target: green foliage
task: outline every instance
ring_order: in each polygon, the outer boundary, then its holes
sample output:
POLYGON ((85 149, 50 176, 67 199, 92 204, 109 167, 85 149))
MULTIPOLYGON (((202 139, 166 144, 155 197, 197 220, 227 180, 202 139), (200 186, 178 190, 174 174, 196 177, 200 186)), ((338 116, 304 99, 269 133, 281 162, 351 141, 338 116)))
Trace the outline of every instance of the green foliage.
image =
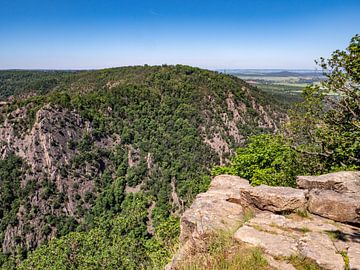
POLYGON ((0 72, 0 99, 4 99, 10 96, 20 96, 29 94, 33 92, 43 94, 56 89, 59 87, 62 81, 66 80, 72 76, 73 72, 65 71, 24 71, 9 70, 0 72))
POLYGON ((6 159, 0 160, 0 240, 2 243, 3 237, 3 232, 8 224, 16 224, 17 220, 16 215, 18 208, 23 197, 22 191, 20 187, 20 179, 22 172, 23 163, 21 159, 13 154, 10 154, 6 159))
POLYGON ((156 266, 164 265, 167 261, 170 254, 169 248, 178 234, 179 228, 177 220, 172 218, 160 225, 153 238, 150 237, 146 229, 148 197, 141 193, 127 196, 121 205, 121 212, 110 217, 108 216, 98 218, 96 227, 86 232, 76 232, 70 233, 63 237, 53 240, 30 253, 29 257, 18 266, 18 269, 94 269, 152 269, 156 266))
POLYGON ((295 176, 303 172, 297 152, 287 145, 284 137, 272 135, 257 135, 250 138, 246 147, 240 148, 238 149, 235 157, 233 158, 228 166, 220 167, 215 167, 212 172, 214 175, 225 174, 223 173, 241 176, 247 179, 254 185, 258 185, 263 184, 275 186, 295 186, 295 176))
POLYGON ((351 41, 348 47, 345 51, 336 50, 329 59, 322 58, 317 62, 323 69, 324 73, 327 78, 320 86, 309 86, 303 93, 304 101, 298 104, 296 108, 291 112, 289 125, 287 127, 287 134, 295 148, 303 155, 303 159, 307 166, 311 167, 313 172, 319 173, 331 171, 355 169, 360 168, 360 143, 359 139, 360 135, 360 36, 356 35, 351 41))

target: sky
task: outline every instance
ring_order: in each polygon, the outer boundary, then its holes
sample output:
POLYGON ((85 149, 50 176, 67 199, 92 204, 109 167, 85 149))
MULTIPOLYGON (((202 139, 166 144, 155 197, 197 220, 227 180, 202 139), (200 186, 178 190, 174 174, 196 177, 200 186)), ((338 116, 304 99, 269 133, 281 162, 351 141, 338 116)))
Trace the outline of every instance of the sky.
POLYGON ((307 69, 315 67, 314 60, 322 56, 327 58, 333 50, 346 48, 352 36, 360 32, 360 0, 200 0, 46 0, 0 0, 0 69, 87 69, 134 65, 184 64, 212 69, 251 68, 307 69))

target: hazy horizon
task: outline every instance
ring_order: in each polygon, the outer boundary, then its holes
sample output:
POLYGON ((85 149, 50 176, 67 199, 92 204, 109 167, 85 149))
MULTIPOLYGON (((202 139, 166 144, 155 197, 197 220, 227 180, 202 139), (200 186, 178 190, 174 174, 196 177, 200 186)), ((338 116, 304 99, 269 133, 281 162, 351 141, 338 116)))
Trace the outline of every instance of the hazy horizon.
POLYGON ((148 1, 130 0, 110 1, 83 0, 73 1, 20 0, 16 1, 2 0, 0 12, 0 69, 53 69, 66 70, 95 69, 134 65, 182 64, 211 69, 315 69, 314 60, 322 56, 327 58, 333 50, 345 48, 349 41, 360 29, 360 2, 353 0, 342 1, 338 0, 270 1, 261 0, 249 1, 180 0, 168 1, 162 0, 148 1))

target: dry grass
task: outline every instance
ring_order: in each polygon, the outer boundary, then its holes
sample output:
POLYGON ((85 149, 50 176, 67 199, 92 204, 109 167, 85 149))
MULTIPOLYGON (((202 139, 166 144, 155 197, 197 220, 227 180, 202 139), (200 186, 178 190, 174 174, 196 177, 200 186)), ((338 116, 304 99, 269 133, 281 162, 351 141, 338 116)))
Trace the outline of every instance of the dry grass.
POLYGON ((272 269, 268 264, 261 249, 248 247, 235 241, 232 237, 232 234, 227 232, 220 232, 210 236, 203 242, 207 243, 205 247, 199 248, 184 262, 178 263, 176 269, 181 270, 206 270, 210 269, 215 270, 267 270, 272 269))

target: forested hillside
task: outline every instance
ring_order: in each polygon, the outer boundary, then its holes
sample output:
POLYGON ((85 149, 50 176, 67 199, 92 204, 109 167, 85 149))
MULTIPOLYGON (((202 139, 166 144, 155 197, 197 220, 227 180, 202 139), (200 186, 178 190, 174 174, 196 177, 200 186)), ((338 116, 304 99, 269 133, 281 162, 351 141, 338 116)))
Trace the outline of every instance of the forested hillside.
POLYGON ((0 244, 1 248, 0 263, 3 269, 118 269, 160 268, 167 262, 178 234, 178 216, 199 192, 206 190, 210 181, 210 170, 214 165, 226 164, 234 149, 244 144, 248 136, 276 131, 284 114, 279 104, 260 90, 235 77, 186 66, 141 66, 79 72, 11 71, 0 72, 0 95, 5 102, 1 102, 0 151, 0 244))

